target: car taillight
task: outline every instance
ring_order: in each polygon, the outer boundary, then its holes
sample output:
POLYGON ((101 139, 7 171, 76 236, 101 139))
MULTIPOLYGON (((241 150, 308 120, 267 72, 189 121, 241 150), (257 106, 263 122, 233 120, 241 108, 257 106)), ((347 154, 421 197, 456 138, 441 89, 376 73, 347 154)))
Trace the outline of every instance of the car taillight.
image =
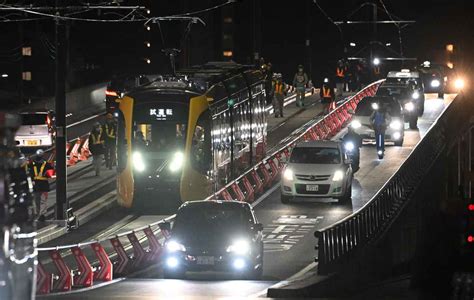
POLYGON ((117 97, 118 96, 117 92, 109 90, 106 90, 105 93, 107 96, 113 96, 117 97))

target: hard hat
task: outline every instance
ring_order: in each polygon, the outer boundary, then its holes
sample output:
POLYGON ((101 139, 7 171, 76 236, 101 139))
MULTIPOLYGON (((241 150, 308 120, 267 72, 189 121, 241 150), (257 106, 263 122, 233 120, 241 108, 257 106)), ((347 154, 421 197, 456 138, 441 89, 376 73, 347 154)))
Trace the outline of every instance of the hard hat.
POLYGON ((323 82, 326 83, 330 82, 328 81, 330 80, 326 77, 327 78, 324 78, 323 82))
POLYGON ((424 67, 430 67, 430 61, 424 61, 423 64, 424 67))
POLYGON ((39 148, 36 152, 36 155, 40 157, 43 156, 44 152, 44 150, 40 149, 39 148))

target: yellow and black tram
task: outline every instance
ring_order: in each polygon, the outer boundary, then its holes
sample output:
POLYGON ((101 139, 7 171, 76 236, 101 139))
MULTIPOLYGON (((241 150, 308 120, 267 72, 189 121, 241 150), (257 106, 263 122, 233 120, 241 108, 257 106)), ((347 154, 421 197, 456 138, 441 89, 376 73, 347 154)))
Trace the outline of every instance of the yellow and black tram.
POLYGON ((156 80, 131 91, 121 99, 118 112, 117 150, 118 164, 117 189, 119 205, 131 207, 141 211, 168 212, 176 208, 183 201, 203 199, 231 180, 264 156, 266 140, 266 126, 264 84, 262 72, 252 68, 229 62, 215 62, 182 70, 172 77, 160 76, 156 80))

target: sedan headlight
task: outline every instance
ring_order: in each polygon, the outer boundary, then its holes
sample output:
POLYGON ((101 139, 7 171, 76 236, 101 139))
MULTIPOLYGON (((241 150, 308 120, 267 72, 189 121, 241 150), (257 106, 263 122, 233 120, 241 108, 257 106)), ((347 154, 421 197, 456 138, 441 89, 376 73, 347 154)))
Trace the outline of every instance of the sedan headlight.
POLYGON ((283 174, 284 179, 291 181, 294 179, 293 172, 291 169, 287 168, 287 170, 286 168, 283 174))
POLYGON ((145 169, 145 165, 142 154, 139 152, 134 152, 132 156, 133 164, 134 167, 136 171, 143 172, 145 169))
POLYGON ((440 85, 440 81, 437 79, 433 79, 431 82, 431 86, 434 87, 439 87, 440 85))
POLYGON ((362 125, 360 121, 356 120, 355 120, 351 122, 351 127, 355 129, 360 128, 362 125))
POLYGON ((231 253, 233 253, 239 255, 244 255, 250 253, 251 247, 250 248, 250 243, 246 240, 238 240, 234 242, 229 246, 227 247, 226 252, 231 253))
POLYGON ((410 111, 410 112, 414 110, 415 108, 415 106, 413 102, 406 102, 404 106, 405 110, 410 111))
POLYGON ((182 152, 176 152, 173 157, 170 163, 169 164, 169 168, 171 172, 175 172, 181 169, 183 165, 184 156, 182 152))
POLYGON ((391 129, 398 130, 402 128, 402 123, 400 121, 396 120, 395 120, 391 122, 389 126, 390 126, 391 129))
POLYGON ((459 78, 455 80, 454 85, 456 89, 460 90, 464 88, 465 84, 464 80, 460 78, 459 78))
POLYGON ((416 91, 412 94, 412 98, 415 99, 419 99, 420 95, 418 91, 416 91))
POLYGON ((166 249, 170 252, 179 252, 177 251, 185 252, 186 250, 185 246, 183 244, 176 242, 178 241, 170 240, 166 245, 166 249))
POLYGON ((342 181, 344 177, 344 172, 340 170, 336 170, 333 177, 333 181, 342 181))

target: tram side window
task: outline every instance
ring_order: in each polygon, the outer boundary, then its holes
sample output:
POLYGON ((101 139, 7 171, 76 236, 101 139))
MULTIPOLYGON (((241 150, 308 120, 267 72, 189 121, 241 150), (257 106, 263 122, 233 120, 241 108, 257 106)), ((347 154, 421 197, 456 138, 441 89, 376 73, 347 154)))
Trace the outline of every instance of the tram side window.
POLYGON ((192 140, 191 157, 191 163, 194 169, 203 174, 207 173, 211 168, 212 161, 211 144, 211 136, 210 115, 209 111, 203 112, 198 119, 193 136, 192 140))

